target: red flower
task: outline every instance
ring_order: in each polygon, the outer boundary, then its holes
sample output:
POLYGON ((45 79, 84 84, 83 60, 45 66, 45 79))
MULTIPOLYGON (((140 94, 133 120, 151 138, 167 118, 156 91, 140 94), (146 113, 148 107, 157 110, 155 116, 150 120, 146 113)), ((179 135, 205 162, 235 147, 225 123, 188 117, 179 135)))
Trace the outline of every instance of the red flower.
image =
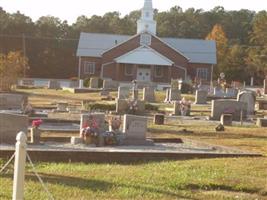
POLYGON ((33 120, 32 123, 32 127, 38 127, 44 122, 40 119, 36 120, 33 120))

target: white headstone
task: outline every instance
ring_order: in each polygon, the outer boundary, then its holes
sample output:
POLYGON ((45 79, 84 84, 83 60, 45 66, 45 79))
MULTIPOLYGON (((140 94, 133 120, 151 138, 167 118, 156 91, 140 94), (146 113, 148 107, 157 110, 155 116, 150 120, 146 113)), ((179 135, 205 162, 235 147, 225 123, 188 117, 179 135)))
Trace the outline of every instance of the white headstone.
POLYGON ((83 88, 85 86, 83 85, 84 83, 83 79, 80 79, 79 82, 79 88, 83 88))
POLYGON ((122 144, 127 145, 152 145, 154 144, 152 140, 150 140, 146 139, 147 125, 147 120, 145 117, 132 115, 124 115, 123 131, 125 135, 125 137, 122 143, 122 144))
POLYGON ((266 96, 267 92, 267 79, 264 79, 264 93, 266 96))
POLYGON ((128 99, 129 98, 130 88, 126 87, 120 87, 122 86, 118 87, 118 99, 128 99))
POLYGON ((255 109, 256 95, 252 92, 247 91, 243 91, 239 93, 237 99, 238 101, 247 103, 247 114, 250 115, 254 115, 255 113, 255 109))
POLYGON ((149 102, 155 102, 155 93, 154 88, 150 87, 145 87, 143 90, 143 100, 149 102))
POLYGON ((169 95, 170 97, 170 89, 166 89, 166 96, 164 102, 167 102, 165 103, 170 102, 169 95))

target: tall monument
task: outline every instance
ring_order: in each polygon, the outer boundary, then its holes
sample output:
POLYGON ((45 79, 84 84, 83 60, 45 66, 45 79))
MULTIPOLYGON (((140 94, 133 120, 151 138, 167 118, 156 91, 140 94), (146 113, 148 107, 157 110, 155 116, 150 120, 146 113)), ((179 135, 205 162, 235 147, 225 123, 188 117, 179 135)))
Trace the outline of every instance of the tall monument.
POLYGON ((152 0, 145 0, 144 3, 144 5, 142 9, 142 13, 141 17, 137 22, 137 33, 145 32, 146 31, 151 33, 152 34, 156 35, 156 26, 157 24, 155 20, 154 19, 154 12, 152 2, 152 0))

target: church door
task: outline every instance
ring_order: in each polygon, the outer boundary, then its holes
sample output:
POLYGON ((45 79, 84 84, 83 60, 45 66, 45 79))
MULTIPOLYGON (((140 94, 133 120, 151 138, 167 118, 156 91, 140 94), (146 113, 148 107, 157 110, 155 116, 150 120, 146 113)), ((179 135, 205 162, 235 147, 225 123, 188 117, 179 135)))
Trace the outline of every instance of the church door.
POLYGON ((139 81, 150 82, 151 80, 151 71, 150 67, 138 67, 137 72, 137 80, 139 81))

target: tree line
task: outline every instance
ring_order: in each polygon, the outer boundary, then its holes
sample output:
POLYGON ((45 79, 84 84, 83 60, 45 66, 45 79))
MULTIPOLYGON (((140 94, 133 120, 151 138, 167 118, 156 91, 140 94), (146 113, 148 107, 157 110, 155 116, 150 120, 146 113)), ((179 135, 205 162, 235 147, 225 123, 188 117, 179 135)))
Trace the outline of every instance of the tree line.
MULTIPOLYGON (((35 22, 28 16, 19 12, 13 13, 9 13, 0 7, 0 54, 7 54, 11 51, 22 51, 28 59, 29 69, 26 70, 26 76, 31 77, 54 78, 68 78, 77 76, 78 63, 77 62, 76 53, 80 32, 109 33, 131 35, 136 34, 136 22, 140 17, 140 10, 133 11, 123 17, 117 12, 109 12, 101 16, 94 15, 89 17, 83 15, 78 17, 75 23, 71 24, 58 18, 51 16, 45 16, 41 17, 35 22)), ((220 72, 224 72, 228 80, 248 81, 252 75, 260 84, 267 71, 267 11, 256 12, 249 10, 227 11, 222 7, 216 7, 209 11, 191 8, 186 10, 176 6, 167 11, 161 12, 155 9, 155 19, 157 22, 157 33, 159 37, 193 38, 200 39, 214 39, 217 41, 218 57, 218 64, 215 69, 215 79, 220 72)))

